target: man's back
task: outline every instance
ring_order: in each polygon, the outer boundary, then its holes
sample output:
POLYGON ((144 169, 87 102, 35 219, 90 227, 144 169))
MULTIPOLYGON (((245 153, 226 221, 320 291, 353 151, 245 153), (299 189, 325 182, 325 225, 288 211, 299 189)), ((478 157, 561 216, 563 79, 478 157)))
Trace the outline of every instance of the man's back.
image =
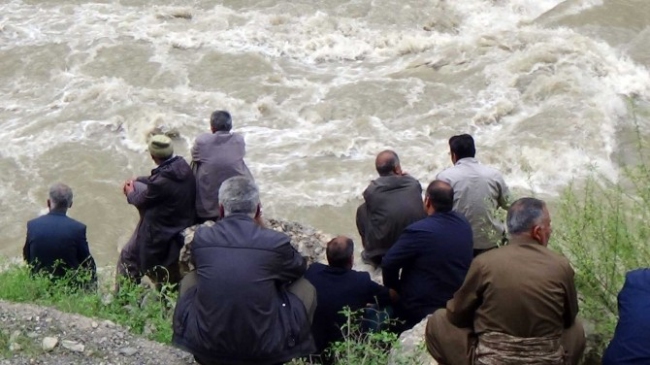
POLYGON ((227 132, 204 133, 197 137, 195 144, 192 149, 192 160, 197 165, 195 170, 196 174, 197 191, 196 204, 197 213, 200 218, 214 218, 219 216, 218 195, 219 188, 224 181, 235 176, 244 176, 252 179, 252 176, 244 161, 245 153, 245 142, 243 137, 239 134, 227 132))
POLYGON ((470 225, 464 217, 455 212, 441 212, 429 216, 407 227, 397 242, 384 258, 382 265, 384 272, 384 284, 391 288, 397 288, 399 292, 401 305, 414 317, 412 321, 418 321, 439 308, 443 308, 454 293, 462 285, 472 260, 472 230, 470 225), (400 268, 402 277, 396 282, 400 268))
POLYGON ((384 255, 396 241, 399 236, 408 225, 421 219, 426 216, 422 203, 422 189, 420 183, 412 177, 407 175, 403 176, 390 175, 380 177, 373 181, 363 194, 365 199, 368 217, 368 226, 366 226, 364 241, 366 245, 365 252, 368 257, 380 256, 384 255))
POLYGON ((304 306, 299 299, 284 289, 287 284, 301 276, 305 269, 305 261, 290 244, 288 236, 275 231, 259 227, 248 216, 234 214, 222 220, 214 226, 201 228, 196 232, 191 250, 197 269, 198 283, 181 297, 177 306, 174 323, 174 344, 188 349, 197 356, 208 359, 217 359, 224 364, 275 364, 312 351, 307 314, 304 306))
POLYGON ((626 276, 625 284, 618 297, 619 319, 614 336, 603 357, 603 365, 625 365, 646 364, 650 363, 650 319, 650 269, 640 269, 629 272, 626 276))
POLYGON ((454 190, 454 210, 463 214, 471 223, 474 233, 474 249, 488 249, 494 247, 502 238, 505 231, 504 225, 494 215, 498 207, 506 209, 509 191, 500 173, 495 169, 481 164, 474 158, 463 158, 457 162, 455 166, 447 169, 438 174, 437 179, 448 182, 454 190))
POLYGON ((25 259, 29 264, 34 266, 34 271, 42 270, 50 272, 59 277, 64 275, 66 270, 79 268, 83 261, 90 257, 86 235, 86 226, 79 222, 66 216, 65 213, 50 212, 49 214, 39 217, 28 222, 27 227, 27 236, 23 254, 25 259), (61 265, 55 265, 57 261, 61 261, 61 265))
POLYGON ((168 266, 174 263, 178 260, 179 247, 174 246, 178 233, 193 224, 195 220, 195 194, 196 186, 195 179, 187 162, 181 157, 173 157, 152 171, 152 175, 139 181, 147 184, 147 190, 138 209, 143 209, 143 223, 138 230, 138 238, 140 249, 141 270, 146 271, 157 265, 168 266))
POLYGON ((553 336, 560 336, 565 328, 571 327, 578 312, 577 297, 573 281, 574 273, 567 259, 532 240, 515 240, 506 246, 479 256, 473 262, 464 284, 447 305, 449 321, 460 327, 473 327, 476 334, 495 332, 523 338, 553 336))
POLYGON ((368 273, 328 266, 318 263, 313 263, 305 274, 305 278, 310 281, 316 289, 318 301, 312 327, 312 331, 318 352, 322 352, 332 343, 342 339, 341 327, 347 319, 339 313, 344 307, 348 307, 353 311, 365 308, 367 304, 376 304, 385 305, 389 303, 388 289, 372 281, 368 273))

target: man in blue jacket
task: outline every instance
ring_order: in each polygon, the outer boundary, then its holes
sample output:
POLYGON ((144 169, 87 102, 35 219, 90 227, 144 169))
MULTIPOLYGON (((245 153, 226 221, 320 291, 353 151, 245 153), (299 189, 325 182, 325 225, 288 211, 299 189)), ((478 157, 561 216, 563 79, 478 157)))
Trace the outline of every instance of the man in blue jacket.
POLYGON ((86 225, 66 216, 67 211, 72 205, 73 194, 71 188, 58 182, 50 187, 47 203, 49 213, 28 222, 26 240, 23 250, 23 258, 30 265, 32 272, 51 274, 53 278, 62 278, 70 271, 82 268, 88 270, 88 277, 84 280, 92 282, 96 280, 95 263, 90 253, 86 235, 86 225))
POLYGON ((323 352, 333 343, 343 339, 341 328, 348 319, 340 312, 346 307, 353 311, 364 309, 369 305, 376 304, 380 307, 387 306, 390 302, 388 289, 373 281, 368 272, 361 272, 352 270, 354 262, 354 243, 349 237, 339 236, 327 243, 326 254, 329 266, 317 262, 310 266, 305 275, 306 279, 310 281, 316 290, 318 302, 312 326, 312 333, 319 353, 323 352))
POLYGON ((605 352, 602 363, 606 365, 633 365, 650 364, 650 269, 640 269, 629 272, 626 276, 626 281, 618 297, 619 319, 613 338, 605 352))
POLYGON ((428 217, 412 224, 406 228, 395 244, 387 253, 382 262, 384 285, 398 293, 400 299, 394 313, 405 323, 397 328, 398 332, 408 330, 439 308, 444 308, 446 303, 462 285, 473 258, 473 238, 471 225, 463 215, 452 211, 454 200, 454 192, 448 183, 437 180, 428 185, 424 202, 428 217))

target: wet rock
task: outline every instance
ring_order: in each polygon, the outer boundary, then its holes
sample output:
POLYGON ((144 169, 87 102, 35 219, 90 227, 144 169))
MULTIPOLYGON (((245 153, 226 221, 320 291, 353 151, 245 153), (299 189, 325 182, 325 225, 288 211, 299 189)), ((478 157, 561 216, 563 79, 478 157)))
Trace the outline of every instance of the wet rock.
POLYGON ((67 340, 63 340, 65 341, 62 341, 62 346, 67 349, 71 351, 78 352, 84 352, 85 348, 85 347, 82 343, 74 341, 67 340))
POLYGON ((45 337, 42 342, 42 349, 47 352, 52 351, 58 344, 58 338, 54 337, 45 337))

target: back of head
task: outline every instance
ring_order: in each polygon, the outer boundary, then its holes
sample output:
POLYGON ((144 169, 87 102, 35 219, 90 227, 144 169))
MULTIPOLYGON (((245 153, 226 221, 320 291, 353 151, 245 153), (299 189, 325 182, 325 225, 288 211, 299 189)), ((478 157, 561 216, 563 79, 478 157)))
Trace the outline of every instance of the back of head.
POLYGON ((377 172, 381 176, 387 176, 395 174, 396 170, 400 167, 400 161, 398 156, 395 151, 389 150, 384 150, 377 155, 375 163, 377 172))
POLYGON ((426 193, 430 203, 436 211, 434 212, 449 212, 453 209, 454 197, 454 192, 452 187, 446 182, 439 180, 435 180, 431 182, 427 188, 426 193))
POLYGON ((457 135, 450 138, 449 141, 450 150, 456 157, 459 160, 463 158, 471 158, 475 157, 476 151, 474 140, 472 136, 468 134, 464 134, 460 135, 457 135))
POLYGON ((211 128, 213 132, 222 131, 227 132, 232 129, 232 119, 230 113, 226 111, 220 110, 216 110, 218 111, 213 112, 211 116, 210 121, 211 128))
POLYGON ((70 187, 64 184, 60 183, 56 183, 51 186, 49 190, 49 194, 50 208, 53 210, 65 211, 72 206, 73 200, 73 193, 70 187))
POLYGON ((172 157, 174 152, 172 140, 168 136, 164 135, 155 135, 151 137, 148 145, 148 149, 152 157, 156 158, 163 161, 168 159, 172 157))
POLYGON ((354 246, 352 239, 344 236, 338 236, 327 243, 326 254, 329 266, 343 268, 351 268, 353 262, 354 246))
POLYGON ((245 214, 255 218, 260 203, 258 186, 253 181, 246 177, 242 176, 237 176, 226 180, 221 186, 219 190, 219 205, 223 207, 223 215, 226 217, 232 214, 245 214))
POLYGON ((528 233, 532 230, 535 225, 540 225, 544 216, 545 203, 541 200, 534 198, 526 197, 515 201, 510 207, 507 213, 507 225, 508 233, 512 235, 518 235, 528 233))

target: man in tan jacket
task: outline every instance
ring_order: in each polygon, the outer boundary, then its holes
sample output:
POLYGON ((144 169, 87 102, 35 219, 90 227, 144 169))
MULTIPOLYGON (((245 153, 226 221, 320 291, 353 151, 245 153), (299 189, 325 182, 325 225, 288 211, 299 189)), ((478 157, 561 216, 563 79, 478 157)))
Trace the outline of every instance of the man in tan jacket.
POLYGON ((578 364, 585 347, 585 335, 581 324, 576 319, 578 304, 573 272, 568 259, 548 249, 547 245, 552 231, 550 215, 544 201, 532 198, 524 198, 513 203, 508 212, 507 223, 510 241, 507 246, 478 256, 472 263, 464 283, 444 309, 438 310, 429 318, 426 331, 426 340, 428 351, 441 365, 460 365, 475 364, 482 365, 547 364, 551 365, 578 364))

